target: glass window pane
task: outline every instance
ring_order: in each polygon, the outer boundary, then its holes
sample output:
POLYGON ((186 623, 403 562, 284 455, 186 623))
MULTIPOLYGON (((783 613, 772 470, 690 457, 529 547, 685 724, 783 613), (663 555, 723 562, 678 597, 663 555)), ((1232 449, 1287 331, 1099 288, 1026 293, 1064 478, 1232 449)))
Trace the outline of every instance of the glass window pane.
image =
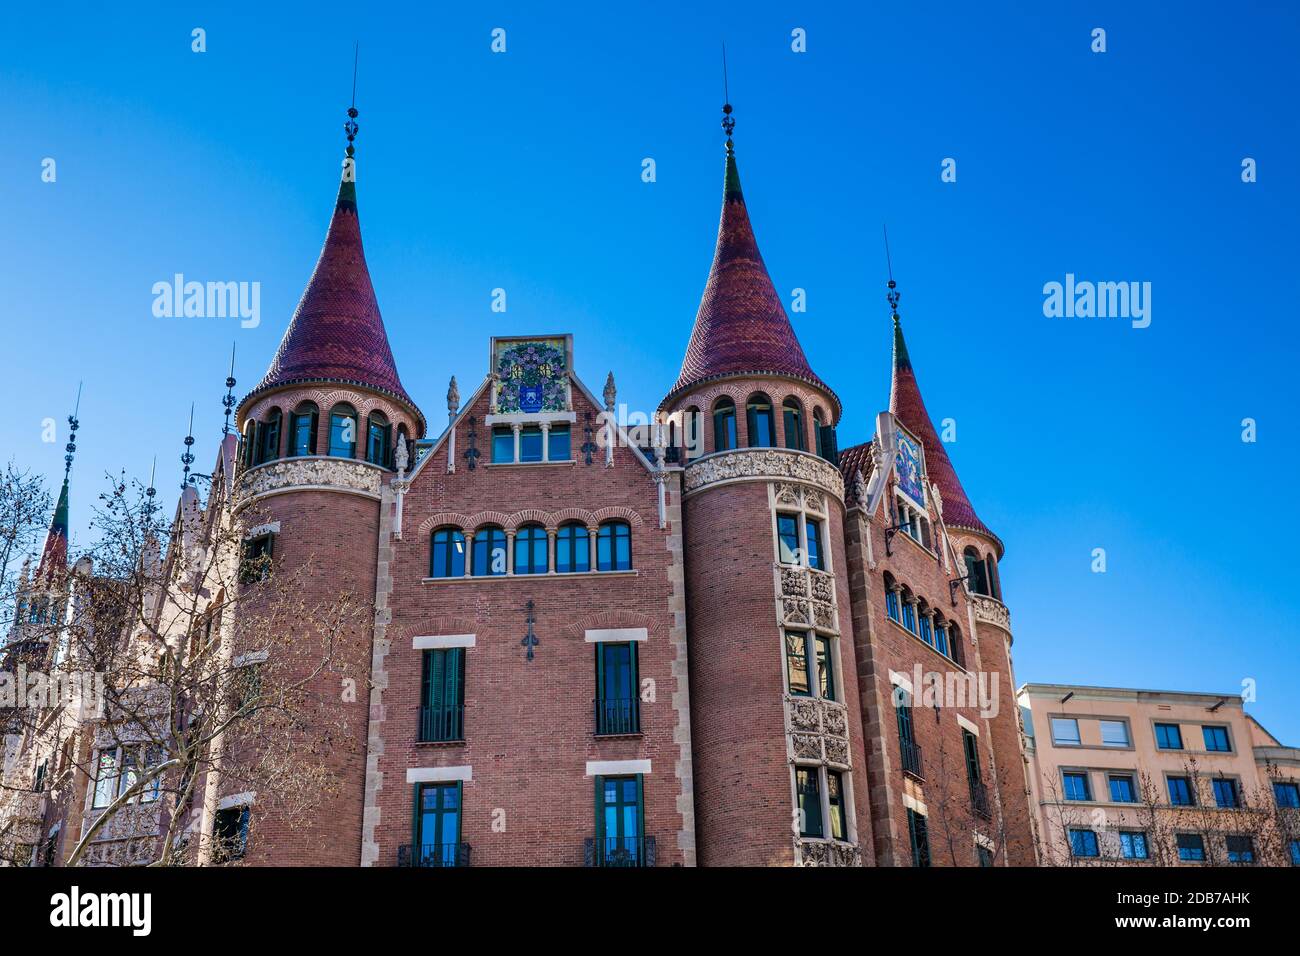
POLYGON ((810 696, 811 692, 808 675, 807 664, 806 635, 802 633, 786 633, 785 638, 789 692, 793 695, 810 696))
POLYGON ((779 558, 781 563, 790 564, 797 563, 799 548, 797 521, 796 516, 787 514, 777 514, 779 558))
POLYGON ((1053 742, 1057 744, 1076 745, 1080 743, 1078 720, 1071 718, 1051 718, 1053 742))
POLYGON ((1127 747, 1129 743, 1129 737, 1127 723, 1120 720, 1100 720, 1099 723, 1102 742, 1104 746, 1127 747))
POLYGON ((565 461, 570 459, 570 430, 568 425, 552 425, 549 430, 548 443, 548 460, 553 461, 565 461))
POLYGON ((806 520, 807 556, 808 566, 818 570, 824 570, 822 555, 820 527, 820 523, 813 520, 806 520))
POLYGON ((492 437, 492 462, 497 463, 509 463, 514 461, 514 436, 512 428, 498 426, 493 428, 492 437))
POLYGON ((521 429, 520 438, 520 462, 538 462, 542 460, 542 433, 540 427, 530 427, 521 429))
POLYGON ((816 640, 816 654, 818 669, 819 695, 825 700, 835 700, 835 686, 833 668, 833 662, 830 652, 830 639, 819 636, 816 640))

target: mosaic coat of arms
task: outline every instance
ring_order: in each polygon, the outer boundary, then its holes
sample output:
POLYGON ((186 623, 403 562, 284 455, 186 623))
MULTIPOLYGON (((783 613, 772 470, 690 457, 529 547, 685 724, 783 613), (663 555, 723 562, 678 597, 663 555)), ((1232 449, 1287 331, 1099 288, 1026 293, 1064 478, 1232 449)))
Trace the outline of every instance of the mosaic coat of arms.
POLYGON ((499 413, 559 411, 567 411, 567 387, 566 352, 562 341, 550 340, 504 343, 497 354, 495 371, 500 381, 497 397, 497 409, 499 413))
POLYGON ((906 433, 899 431, 896 457, 898 484, 899 490, 920 507, 924 507, 925 501, 922 473, 922 455, 919 443, 906 433))

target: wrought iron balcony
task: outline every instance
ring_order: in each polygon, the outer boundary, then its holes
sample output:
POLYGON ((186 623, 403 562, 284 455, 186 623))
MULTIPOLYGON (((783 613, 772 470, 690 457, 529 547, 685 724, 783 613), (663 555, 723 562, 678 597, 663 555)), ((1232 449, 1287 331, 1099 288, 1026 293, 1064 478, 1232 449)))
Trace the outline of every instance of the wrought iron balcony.
POLYGON ((464 704, 432 706, 420 706, 419 714, 418 742, 443 742, 460 741, 464 739, 464 704))
POLYGON ((974 813, 985 819, 991 819, 990 803, 986 785, 981 782, 975 781, 970 783, 971 802, 974 813))
POLYGON ((639 733, 639 698, 603 698, 594 701, 596 735, 626 735, 639 733))
POLYGON ((467 843, 454 843, 438 844, 406 844, 398 846, 398 867, 469 867, 471 859, 471 846, 467 843))
POLYGON ((656 866, 657 854, 656 839, 652 836, 644 837, 615 837, 600 839, 587 838, 584 842, 584 858, 586 867, 626 867, 639 868, 656 866))
POLYGON ((922 749, 919 743, 903 741, 901 745, 902 771, 920 781, 924 781, 922 758, 922 749))

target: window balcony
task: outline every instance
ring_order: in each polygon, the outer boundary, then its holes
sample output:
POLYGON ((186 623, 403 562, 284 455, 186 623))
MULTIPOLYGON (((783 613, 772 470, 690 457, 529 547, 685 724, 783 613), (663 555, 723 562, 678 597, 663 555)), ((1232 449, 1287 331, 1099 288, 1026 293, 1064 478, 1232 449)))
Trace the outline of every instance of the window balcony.
POLYGON ((900 745, 902 761, 902 768, 903 772, 919 781, 924 781, 922 758, 922 749, 918 742, 904 742, 900 745))
POLYGON ((991 813, 989 797, 986 785, 981 782, 971 782, 970 787, 971 803, 973 812, 986 820, 991 819, 991 813))
POLYGON ((595 717, 595 732, 597 736, 633 735, 640 733, 639 708, 639 698, 609 698, 597 699, 593 702, 595 717))
POLYGON ((423 706, 419 708, 418 742, 423 743, 450 742, 459 742, 464 740, 464 704, 455 705, 423 706))
POLYGON ((598 840, 591 838, 584 840, 584 858, 586 867, 617 867, 640 868, 656 866, 657 854, 656 839, 652 836, 644 837, 612 837, 598 840))
POLYGON ((398 847, 398 867, 469 867, 471 860, 471 846, 467 843, 447 843, 445 844, 405 844, 398 847))

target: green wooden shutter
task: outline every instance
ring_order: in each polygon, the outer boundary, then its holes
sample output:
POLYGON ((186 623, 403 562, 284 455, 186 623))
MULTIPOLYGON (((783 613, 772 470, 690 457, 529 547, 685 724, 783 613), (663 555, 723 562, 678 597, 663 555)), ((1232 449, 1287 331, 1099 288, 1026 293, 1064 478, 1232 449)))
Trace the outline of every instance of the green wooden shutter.
POLYGON ((421 784, 413 784, 412 794, 413 798, 411 839, 412 847, 412 864, 418 863, 418 856, 420 852, 420 810, 421 784))
MULTIPOLYGON (((633 732, 639 732, 641 692, 639 681, 639 642, 633 641, 630 645, 630 666, 632 699, 630 703, 630 711, 631 719, 629 729, 633 732)), ((638 775, 638 796, 640 793, 640 779, 638 775)))
POLYGON ((310 433, 308 447, 310 455, 317 455, 317 436, 319 417, 319 413, 314 408, 310 414, 310 433))
POLYGON ((644 819, 645 809, 644 805, 643 784, 643 774, 636 774, 637 798, 637 825, 638 831, 635 837, 639 840, 645 836, 644 819))
POLYGON ((595 836, 597 843, 597 851, 598 857, 603 854, 605 833, 604 832, 604 805, 603 801, 604 791, 603 784, 605 778, 601 775, 596 775, 594 779, 595 783, 595 836))

